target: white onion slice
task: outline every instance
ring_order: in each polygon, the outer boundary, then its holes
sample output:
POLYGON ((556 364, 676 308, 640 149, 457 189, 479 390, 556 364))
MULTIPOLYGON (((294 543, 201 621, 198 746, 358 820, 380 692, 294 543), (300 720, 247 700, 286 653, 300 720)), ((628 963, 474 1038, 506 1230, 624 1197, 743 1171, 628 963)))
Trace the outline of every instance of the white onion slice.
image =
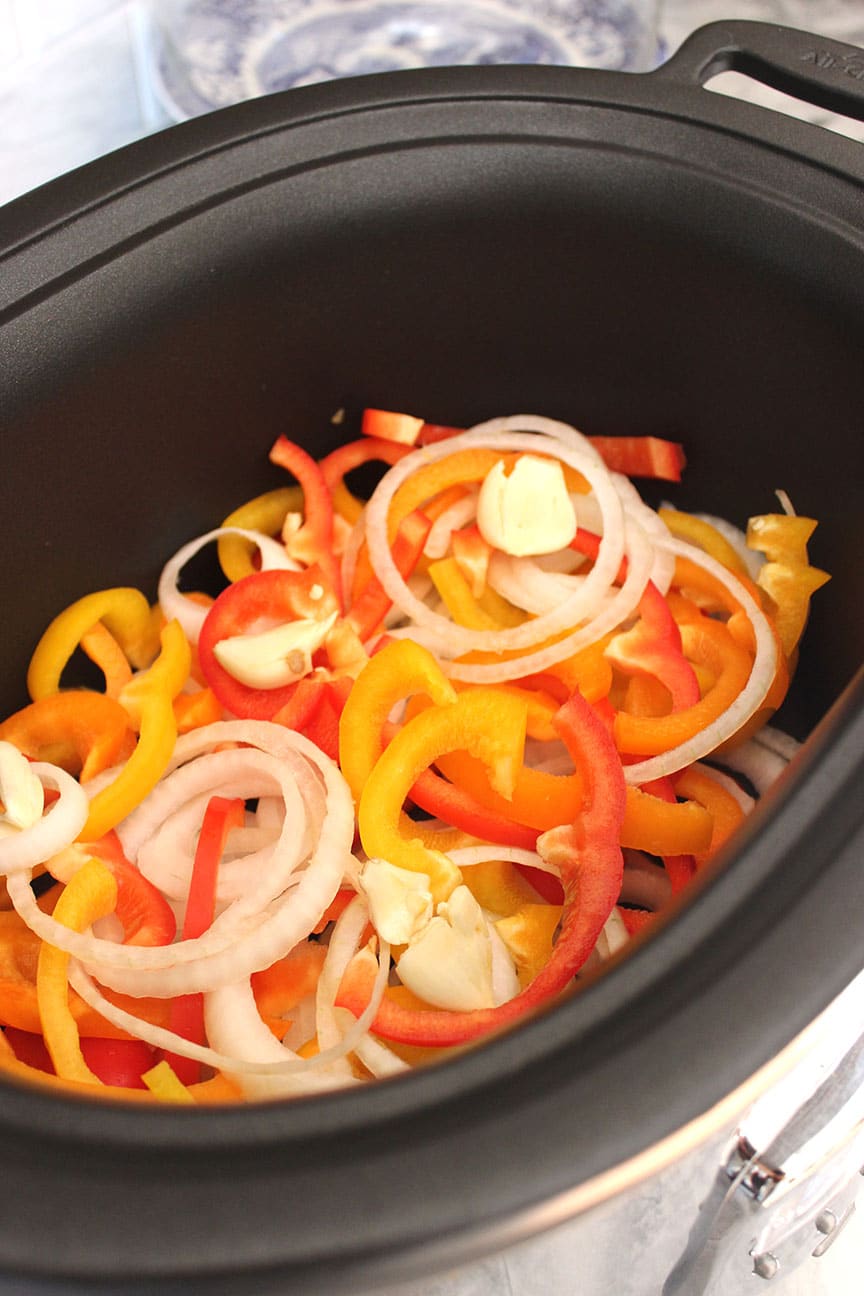
POLYGON ((201 628, 209 609, 193 601, 179 590, 178 585, 183 567, 207 544, 229 535, 237 535, 255 544, 261 554, 261 570, 300 570, 300 566, 287 556, 282 543, 265 534, 237 527, 219 527, 190 541, 179 549, 163 568, 158 585, 158 601, 167 620, 177 619, 190 643, 197 644, 201 628))
POLYGON ((614 582, 624 551, 623 507, 606 467, 584 453, 560 444, 553 446, 538 434, 510 432, 507 436, 478 434, 476 430, 410 453, 388 470, 368 502, 366 527, 370 558, 383 587, 396 606, 439 642, 439 654, 448 658, 475 650, 501 652, 534 645, 574 624, 575 620, 589 613, 593 605, 614 582), (387 514, 395 492, 417 469, 468 448, 488 448, 503 451, 521 450, 552 454, 582 473, 592 486, 604 517, 603 535, 597 560, 582 587, 568 600, 546 616, 505 630, 474 631, 454 624, 448 617, 441 616, 415 597, 393 561, 387 534, 387 514))
POLYGON ((477 493, 472 491, 462 499, 458 500, 435 519, 429 532, 424 548, 424 556, 432 560, 442 559, 449 549, 453 532, 466 526, 476 517, 477 503, 477 493))
MULTIPOLYGON (((87 794, 76 780, 62 769, 47 762, 32 762, 29 769, 43 784, 57 791, 59 796, 40 818, 29 828, 12 831, 0 838, 0 875, 22 874, 31 870, 68 846, 77 838, 85 824, 89 813, 89 800, 87 794)), ((22 880, 29 891, 29 880, 22 880)))

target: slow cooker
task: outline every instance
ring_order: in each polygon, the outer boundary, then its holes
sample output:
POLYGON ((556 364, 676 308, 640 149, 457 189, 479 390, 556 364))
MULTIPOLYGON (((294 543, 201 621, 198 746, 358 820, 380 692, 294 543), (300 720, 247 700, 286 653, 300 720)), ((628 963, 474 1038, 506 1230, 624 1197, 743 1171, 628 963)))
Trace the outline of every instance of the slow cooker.
POLYGON ((570 420, 587 432, 667 435, 685 444, 689 467, 673 502, 739 520, 771 509, 778 487, 819 524, 812 559, 833 576, 815 602, 794 688, 776 723, 804 745, 707 880, 656 934, 573 999, 450 1063, 363 1089, 304 1101, 191 1111, 71 1101, 6 1082, 0 1086, 0 1134, 5 1182, 0 1209, 0 1290, 27 1292, 277 1293, 504 1290, 505 1277, 518 1292, 733 1293, 785 1275, 829 1243, 853 1203, 862 1145, 864 752, 862 539, 864 291, 864 150, 849 139, 703 89, 712 74, 731 69, 855 118, 864 118, 864 52, 811 34, 731 21, 700 29, 663 68, 643 76, 547 67, 459 67, 358 78, 253 101, 172 128, 51 183, 0 210, 0 398, 4 443, 4 713, 24 703, 24 670, 35 640, 56 609, 94 588, 133 583, 152 592, 164 557, 272 481, 265 450, 282 431, 323 453, 366 405, 420 412, 429 421, 464 425, 494 414, 530 411, 570 420))

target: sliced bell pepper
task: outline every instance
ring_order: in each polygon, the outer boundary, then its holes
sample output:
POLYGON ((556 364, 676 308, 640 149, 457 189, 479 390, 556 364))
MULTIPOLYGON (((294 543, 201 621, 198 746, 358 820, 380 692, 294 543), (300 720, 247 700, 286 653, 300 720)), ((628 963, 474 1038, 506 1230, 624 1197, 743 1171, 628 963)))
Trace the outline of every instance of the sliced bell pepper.
POLYGON ((11 743, 31 759, 49 761, 76 775, 84 784, 104 770, 129 758, 136 745, 136 737, 127 712, 118 700, 99 693, 82 690, 70 690, 45 695, 0 723, 0 739, 11 743))
POLYGON ((737 829, 745 817, 744 810, 734 795, 706 770, 697 766, 691 766, 672 777, 677 795, 686 797, 706 808, 710 814, 713 822, 713 828, 711 840, 706 850, 697 854, 696 862, 699 867, 723 846, 737 829))
MULTIPOLYGON (((696 872, 696 859, 694 853, 681 850, 666 850, 652 852, 662 857, 665 870, 669 878, 672 895, 677 894, 687 886, 696 872)), ((678 807, 675 787, 670 777, 662 777, 645 784, 642 791, 656 801, 678 807)), ((692 806, 697 803, 691 801, 684 803, 692 806)), ((713 821, 711 821, 711 832, 713 835, 713 821)))
POLYGON ((138 743, 115 779, 93 797, 88 818, 78 840, 91 841, 103 836, 117 825, 155 786, 164 772, 173 753, 177 735, 172 699, 179 693, 188 677, 190 662, 189 644, 178 622, 172 620, 161 631, 161 650, 153 665, 133 678, 123 690, 119 699, 139 733, 138 743))
POLYGON ((367 435, 363 439, 350 442, 338 447, 322 459, 319 464, 325 482, 329 488, 335 509, 352 525, 356 523, 364 507, 363 502, 355 497, 345 484, 345 475, 368 462, 381 462, 392 466, 409 452, 411 445, 401 442, 401 438, 390 438, 380 435, 367 435))
POLYGON ((686 462, 682 444, 651 436, 599 436, 593 435, 588 438, 609 469, 629 476, 676 482, 680 481, 686 462))
POLYGON ((619 711, 615 720, 615 735, 619 750, 631 755, 652 755, 672 749, 702 730, 731 704, 746 684, 752 668, 752 659, 749 653, 734 640, 724 624, 705 617, 700 625, 685 625, 682 630, 682 645, 689 660, 707 664, 715 678, 713 688, 694 705, 661 717, 636 717, 619 711))
POLYGON ((133 666, 140 669, 150 664, 158 648, 158 639, 149 602, 138 589, 121 587, 92 593, 75 602, 54 618, 41 637, 31 659, 27 676, 27 685, 31 698, 35 701, 59 691, 63 671, 82 639, 97 623, 102 622, 112 634, 133 666))
MULTIPOLYGON (((495 1008, 461 1012, 404 1007, 385 994, 370 1029, 381 1037, 416 1045, 440 1047, 461 1044, 513 1024, 564 990, 588 957, 618 897, 623 875, 623 857, 618 843, 626 796, 622 765, 609 734, 597 713, 576 693, 559 713, 560 733, 581 773, 586 794, 577 820, 543 835, 538 843, 541 855, 559 868, 564 889, 564 902, 559 934, 550 959, 529 985, 513 998, 495 1008)), ((369 999, 378 964, 371 952, 364 949, 349 964, 336 997, 336 1004, 359 1016, 369 999)), ((422 724, 434 711, 416 717, 411 725, 422 724)))
POLYGON ((688 541, 707 553, 738 576, 749 577, 749 572, 745 562, 733 545, 718 529, 705 519, 695 515, 662 506, 657 512, 674 537, 688 541))
POLYGON ((55 870, 61 862, 64 866, 62 876, 71 876, 89 858, 94 858, 105 864, 114 877, 117 887, 116 915, 124 930, 124 944, 142 946, 166 945, 172 942, 176 933, 176 921, 173 910, 159 889, 150 882, 126 856, 117 833, 111 830, 98 840, 74 843, 51 862, 55 870))
MULTIPOLYGON (((222 526, 254 531, 271 536, 279 535, 289 512, 300 512, 303 507, 303 490, 297 486, 287 486, 274 489, 255 497, 231 512, 223 521, 222 526)), ((220 565, 228 581, 236 581, 258 570, 253 561, 255 546, 253 542, 236 535, 223 535, 217 540, 217 550, 220 565)))
POLYGON ((273 688, 255 688, 235 678, 217 660, 214 649, 220 641, 255 631, 261 623, 270 625, 302 619, 323 621, 338 609, 335 597, 326 587, 320 568, 314 566, 299 572, 276 570, 257 572, 230 585, 219 595, 205 618, 199 635, 198 652, 202 670, 209 686, 224 707, 240 718, 271 719, 292 699, 297 681, 273 688))
MULTIPOLYGON (((43 1036, 57 1075, 62 1078, 97 1084, 102 1083, 87 1064, 82 1053, 77 1025, 68 1005, 68 974, 69 954, 44 942, 39 953, 37 975, 37 995, 43 1036)), ((117 885, 109 869, 99 861, 90 858, 68 883, 54 910, 55 920, 75 931, 85 931, 98 919, 114 911, 117 898, 117 885)))
MULTIPOLYGON (((186 904, 182 934, 184 940, 198 939, 210 926, 214 918, 218 869, 229 833, 244 823, 245 807, 243 798, 227 798, 213 795, 208 802, 197 843, 186 904)), ((202 1044, 205 1038, 203 996, 200 992, 174 996, 170 1010, 170 1030, 191 1042, 202 1044)), ((200 1080, 200 1062, 179 1054, 167 1052, 163 1055, 176 1078, 183 1084, 193 1084, 200 1080)))
MULTIPOLYGON (((345 616, 362 641, 368 640, 380 625, 393 603, 378 578, 371 572, 365 583, 352 597, 350 609, 345 616)), ((431 527, 431 519, 419 509, 411 512, 402 520, 392 545, 392 558, 402 578, 407 579, 415 569, 420 558, 431 527)))
POLYGON ((506 796, 522 763, 527 709, 520 698, 491 689, 477 689, 459 695, 456 701, 424 710, 403 727, 377 760, 364 785, 358 807, 358 824, 361 841, 367 856, 383 858, 400 867, 421 871, 431 876, 430 889, 435 900, 445 899, 461 879, 459 871, 446 854, 428 847, 403 827, 402 805, 416 779, 446 751, 467 750, 484 762, 494 785, 506 796))
POLYGON ((114 636, 102 622, 98 622, 81 637, 81 647, 84 652, 102 672, 105 682, 105 694, 116 699, 122 689, 131 680, 132 672, 128 659, 114 636))
POLYGON ((748 521, 747 546, 765 554, 766 562, 762 565, 757 580, 759 586, 770 598, 773 618, 786 659, 791 658, 806 624, 812 595, 830 579, 829 574, 810 565, 807 544, 818 523, 814 519, 786 514, 768 514, 753 517, 748 521))
POLYGON ((334 550, 333 502, 321 469, 314 459, 298 445, 281 435, 271 448, 269 457, 272 462, 293 475, 302 487, 304 500, 303 523, 285 544, 289 555, 310 566, 317 566, 341 610, 342 604, 341 571, 334 550))

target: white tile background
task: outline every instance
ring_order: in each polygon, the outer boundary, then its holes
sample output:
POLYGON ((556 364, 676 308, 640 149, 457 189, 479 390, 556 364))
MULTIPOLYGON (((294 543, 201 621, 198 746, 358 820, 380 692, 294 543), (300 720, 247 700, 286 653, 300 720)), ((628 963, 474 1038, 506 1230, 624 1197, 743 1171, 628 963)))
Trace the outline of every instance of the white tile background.
MULTIPOLYGON (((0 0, 0 204, 62 173, 167 124, 149 87, 143 38, 143 5, 137 0, 0 0)), ((661 26, 668 50, 674 50, 691 30, 712 19, 749 18, 781 22, 864 46, 864 0, 665 0, 661 26)), ((780 1284, 754 1280, 754 1291, 780 1289, 784 1296, 858 1296, 864 1289, 864 1208, 859 1208, 827 1255, 780 1284)), ((864 125, 829 119, 817 110, 798 108, 794 110, 864 141, 864 125)), ((772 94, 730 75, 724 83, 728 91, 769 102, 779 102, 772 94)))

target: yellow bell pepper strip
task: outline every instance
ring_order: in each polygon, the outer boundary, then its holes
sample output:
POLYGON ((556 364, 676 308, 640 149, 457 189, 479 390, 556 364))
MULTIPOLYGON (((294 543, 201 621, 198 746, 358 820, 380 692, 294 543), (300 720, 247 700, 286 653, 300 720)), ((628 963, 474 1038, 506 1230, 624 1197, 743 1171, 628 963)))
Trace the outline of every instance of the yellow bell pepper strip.
POLYGON ((711 815, 713 826, 711 841, 704 851, 696 853, 696 865, 700 866, 723 846, 737 829, 745 817, 744 810, 733 794, 706 770, 694 765, 673 776, 672 780, 676 794, 704 806, 711 815))
POLYGON ((765 554, 766 560, 759 572, 757 584, 768 596, 771 602, 772 615, 786 659, 790 658, 795 650, 807 621, 811 596, 830 579, 829 574, 809 564, 807 544, 818 523, 814 519, 786 514, 769 514, 752 517, 748 523, 747 546, 765 554))
POLYGON ((135 669, 145 668, 154 658, 158 645, 150 604, 140 591, 133 588, 119 587, 92 593, 75 602, 53 619, 41 637, 30 661, 27 677, 28 692, 34 701, 59 691, 63 670, 84 636, 101 621, 112 634, 135 669))
POLYGON ((436 902, 446 898, 462 878, 459 870, 444 853, 424 845, 418 837, 403 833, 402 804, 418 777, 447 751, 466 750, 481 759, 489 770, 492 784, 506 796, 522 763, 527 709, 520 698, 494 690, 478 688, 458 696, 455 702, 430 708, 411 719, 396 735, 375 764, 364 785, 358 808, 358 824, 361 842, 368 857, 381 857, 400 867, 427 873, 430 877, 430 890, 436 902))
POLYGON ((436 497, 456 486, 460 487, 481 481, 496 464, 503 461, 508 470, 519 456, 513 453, 506 454, 483 447, 458 450, 450 456, 422 466, 400 485, 391 501, 388 516, 388 532, 392 541, 401 522, 414 509, 423 507, 436 497))
POLYGON ((468 580, 453 556, 430 562, 427 571, 450 616, 458 625, 477 630, 498 630, 503 624, 480 606, 468 580))
POLYGON ((215 648, 221 641, 255 631, 259 626, 303 620, 324 622, 339 610, 336 597, 326 586, 321 567, 313 566, 303 571, 272 570, 256 572, 235 582, 222 591, 209 610, 199 633, 198 658, 208 685, 225 708, 239 718, 271 719, 290 701, 297 686, 297 680, 272 688, 258 688, 236 679, 217 659, 215 648))
POLYGON ((479 904, 489 913, 498 917, 506 917, 516 913, 525 905, 537 903, 539 894, 522 872, 510 861, 492 859, 463 867, 463 881, 479 904))
POLYGON ((716 678, 709 692, 694 705, 661 717, 636 717, 619 710, 614 721, 615 737, 619 750, 630 755, 652 755, 667 751, 688 740, 726 710, 745 686, 752 668, 752 658, 746 650, 738 644, 723 624, 705 617, 700 625, 685 625, 682 629, 682 643, 687 659, 707 665, 716 678))
POLYGON ((179 693, 188 677, 190 661, 189 644, 178 622, 172 621, 162 629, 160 654, 149 669, 137 675, 123 690, 120 699, 139 735, 138 744, 115 779, 93 797, 88 818, 78 840, 90 841, 104 836, 134 809, 155 786, 164 772, 173 753, 177 732, 172 700, 179 693))
POLYGON ((191 1090, 178 1077, 167 1061, 163 1059, 142 1074, 141 1078, 152 1095, 161 1102, 185 1105, 196 1105, 196 1101, 191 1090))
POLYGON ((116 698, 132 676, 132 671, 128 661, 117 640, 102 622, 98 622, 81 637, 81 648, 90 659, 102 671, 105 682, 105 692, 107 696, 116 698))
POLYGON ((82 690, 70 690, 41 697, 0 723, 0 739, 10 742, 31 759, 48 761, 79 777, 83 784, 105 769, 128 759, 135 747, 135 734, 126 711, 119 701, 99 693, 82 690))
POLYGON ((736 575, 749 578, 749 572, 744 560, 727 538, 714 526, 706 520, 691 514, 662 506, 658 511, 660 517, 675 537, 689 542, 711 556, 736 575))
MULTIPOLYGON (((197 844, 187 897, 182 933, 182 940, 192 940, 202 936, 212 923, 215 911, 218 869, 230 830, 243 825, 245 818, 245 805, 242 798, 227 798, 215 795, 208 800, 197 844)), ((205 1039, 203 993, 189 993, 175 996, 171 1002, 169 1027, 172 1032, 194 1043, 202 1044, 205 1039)), ((201 1062, 172 1052, 165 1052, 164 1058, 177 1082, 184 1086, 201 1080, 201 1062)))
POLYGON ((368 462, 381 462, 391 466, 410 451, 409 444, 399 444, 392 439, 379 437, 367 437, 340 446, 323 458, 319 463, 324 480, 330 491, 335 510, 352 526, 356 523, 364 508, 363 502, 355 497, 345 484, 345 475, 368 462))
POLYGON ((458 695, 431 652, 410 640, 391 640, 372 657, 355 682, 342 713, 339 737, 339 765, 358 804, 367 781, 385 748, 384 728, 392 711, 399 702, 416 694, 428 696, 435 705, 454 703, 458 695))
MULTIPOLYGON (((98 1085, 102 1083, 84 1060, 77 1026, 68 1004, 68 974, 69 954, 43 942, 39 955, 36 985, 42 1032, 56 1072, 59 1077, 98 1085)), ((55 920, 75 931, 84 931, 100 918, 114 911, 117 899, 117 884, 109 869, 99 861, 93 859, 87 861, 67 885, 54 910, 55 920)))
POLYGON ((304 522, 285 544, 289 554, 309 566, 318 566, 340 609, 343 605, 340 565, 334 550, 333 502, 320 466, 303 448, 281 435, 271 448, 269 455, 271 461, 294 476, 302 487, 304 500, 304 522))
MULTIPOLYGON (((543 835, 538 844, 544 858, 559 868, 564 889, 564 902, 558 937, 548 962, 521 992, 496 1008, 459 1012, 404 1007, 385 994, 370 1029, 384 1038, 415 1045, 440 1047, 464 1043, 512 1025, 565 990, 590 954, 620 892, 624 865, 619 839, 625 803, 625 784, 620 759, 605 725, 594 709, 576 694, 559 712, 560 732, 582 776, 585 795, 577 820, 543 835)), ((375 958, 368 949, 360 952, 349 964, 336 997, 336 1004, 359 1016, 369 999, 375 974, 375 958)), ((415 718, 410 725, 419 725, 448 708, 438 708, 415 718)))
POLYGON ((559 904, 543 904, 536 901, 523 904, 511 914, 496 921, 495 926, 513 958, 520 984, 523 988, 533 981, 552 956, 555 934, 563 913, 563 906, 559 904))
MULTIPOLYGON (((287 515, 291 512, 301 512, 303 507, 303 491, 299 486, 286 486, 269 491, 255 497, 231 512, 223 521, 222 526, 254 531, 274 537, 280 534, 287 515)), ((226 578, 233 582, 258 570, 254 563, 255 545, 241 536, 235 535, 225 535, 218 538, 217 547, 219 563, 226 578)))

